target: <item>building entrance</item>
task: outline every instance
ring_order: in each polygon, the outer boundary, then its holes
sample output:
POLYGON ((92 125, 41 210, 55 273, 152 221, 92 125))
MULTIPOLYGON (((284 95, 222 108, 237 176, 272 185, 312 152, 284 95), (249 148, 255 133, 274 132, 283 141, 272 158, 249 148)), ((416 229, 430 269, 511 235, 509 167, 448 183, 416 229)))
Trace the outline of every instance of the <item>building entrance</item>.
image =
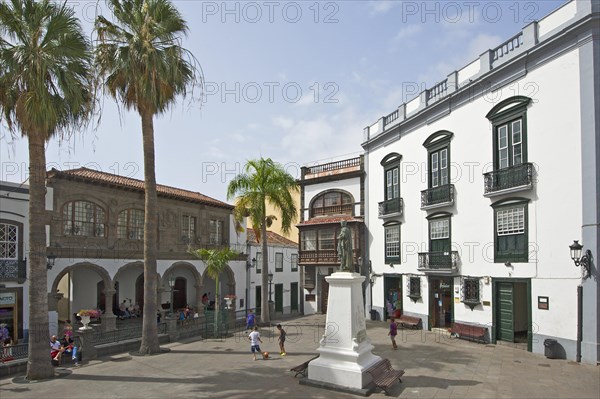
POLYGON ((453 295, 452 291, 453 285, 453 278, 430 277, 429 286, 429 301, 430 305, 429 314, 430 321, 429 326, 433 328, 441 328, 450 327, 453 321, 453 295))

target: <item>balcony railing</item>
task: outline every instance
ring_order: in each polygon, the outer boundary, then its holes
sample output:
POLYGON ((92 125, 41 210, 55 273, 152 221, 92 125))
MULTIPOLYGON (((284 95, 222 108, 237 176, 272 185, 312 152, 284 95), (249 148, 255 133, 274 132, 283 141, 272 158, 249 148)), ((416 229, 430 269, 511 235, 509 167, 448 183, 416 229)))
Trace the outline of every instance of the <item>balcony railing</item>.
POLYGON ((338 205, 319 207, 315 207, 311 208, 311 217, 330 215, 352 215, 354 204, 344 204, 342 205, 338 205))
POLYGON ((532 163, 524 163, 519 165, 493 171, 484 174, 484 196, 490 196, 501 193, 531 189, 533 186, 533 174, 534 168, 532 163))
POLYGON ((454 184, 448 184, 440 186, 421 191, 421 209, 433 208, 434 207, 450 205, 454 203, 454 184))
POLYGON ((454 273, 457 271, 459 256, 457 251, 441 251, 437 252, 427 252, 418 254, 418 270, 424 272, 447 273, 454 273))
POLYGON ((357 157, 355 158, 342 160, 315 166, 308 167, 308 174, 314 174, 318 173, 325 172, 351 167, 360 166, 361 157, 357 157))
MULTIPOLYGON (((301 264, 339 264, 339 260, 337 250, 299 250, 299 259, 301 264)), ((358 258, 360 255, 360 250, 354 249, 353 251, 354 263, 356 263, 358 258)))
POLYGON ((387 200, 379 203, 379 219, 387 216, 392 216, 401 215, 403 212, 403 198, 395 198, 393 199, 387 200))
POLYGON ((396 110, 384 117, 384 127, 390 124, 399 118, 399 114, 398 110, 396 110))
POLYGON ((26 260, 0 259, 0 281, 12 281, 25 282, 27 275, 26 260))

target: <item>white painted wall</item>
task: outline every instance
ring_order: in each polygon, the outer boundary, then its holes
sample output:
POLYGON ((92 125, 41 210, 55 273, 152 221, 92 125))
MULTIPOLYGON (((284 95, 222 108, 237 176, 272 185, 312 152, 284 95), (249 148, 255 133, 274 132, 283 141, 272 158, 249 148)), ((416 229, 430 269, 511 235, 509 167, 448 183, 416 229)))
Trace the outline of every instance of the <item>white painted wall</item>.
MULTIPOLYGON (((405 273, 417 274, 418 252, 428 250, 428 226, 427 215, 439 210, 452 211, 451 232, 454 249, 460 252, 461 263, 460 270, 463 275, 532 279, 532 318, 539 334, 575 339, 575 295, 580 273, 569 257, 568 245, 580 236, 581 210, 581 170, 579 82, 579 60, 577 51, 570 51, 529 72, 526 76, 482 98, 478 98, 438 120, 403 135, 401 140, 368 153, 368 199, 370 259, 375 273, 398 273, 398 266, 405 273), (527 141, 528 160, 536 165, 537 179, 533 190, 485 199, 483 173, 491 170, 493 161, 492 124, 484 117, 496 103, 515 95, 524 95, 534 99, 527 112, 527 141), (529 241, 531 245, 529 262, 515 264, 510 268, 501 263, 493 263, 493 210, 489 204, 507 197, 529 197, 529 241), (383 221, 377 218, 377 204, 384 199, 383 172, 380 162, 389 152, 397 152, 403 156, 401 163, 401 193, 405 206, 401 230, 401 264, 393 269, 384 264, 384 238, 383 221), (420 209, 420 192, 427 188, 427 150, 422 144, 432 134, 440 130, 448 130, 454 133, 450 146, 451 180, 455 187, 455 206, 426 212, 420 209), (551 309, 547 311, 537 310, 537 295, 550 296, 551 309)), ((461 303, 454 303, 455 320, 486 324, 492 323, 492 307, 480 305, 473 310, 461 303)), ((409 313, 428 314, 428 288, 426 278, 422 277, 422 300, 415 303, 404 297, 404 310, 409 313)), ((378 278, 373 289, 373 305, 384 308, 383 278, 378 278)), ((483 285, 482 301, 491 301, 492 285, 483 285)), ((455 278, 455 285, 460 285, 460 278, 455 278)))

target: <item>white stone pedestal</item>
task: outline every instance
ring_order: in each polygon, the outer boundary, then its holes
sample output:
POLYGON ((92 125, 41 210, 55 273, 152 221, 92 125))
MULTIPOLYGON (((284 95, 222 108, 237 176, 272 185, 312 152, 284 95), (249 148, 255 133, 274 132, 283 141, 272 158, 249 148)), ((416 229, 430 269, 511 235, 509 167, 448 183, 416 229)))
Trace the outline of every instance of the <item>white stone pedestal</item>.
POLYGON ((308 366, 308 379, 353 389, 364 389, 371 381, 370 376, 364 371, 382 358, 371 353, 373 346, 367 336, 362 291, 362 283, 365 277, 355 273, 343 272, 337 272, 325 278, 329 284, 329 291, 326 324, 326 328, 318 349, 320 357, 310 362, 308 366))

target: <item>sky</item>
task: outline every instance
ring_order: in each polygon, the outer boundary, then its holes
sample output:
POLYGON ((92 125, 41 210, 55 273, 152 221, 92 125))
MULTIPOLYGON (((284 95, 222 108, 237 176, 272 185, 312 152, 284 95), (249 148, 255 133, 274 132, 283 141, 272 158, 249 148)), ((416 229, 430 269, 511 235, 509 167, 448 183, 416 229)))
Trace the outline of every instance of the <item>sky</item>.
MULTIPOLYGON (((188 23, 189 33, 182 43, 200 62, 205 80, 204 95, 178 100, 169 111, 155 118, 156 179, 159 184, 195 191, 226 202, 227 183, 240 172, 248 159, 268 157, 282 164, 293 177, 300 178, 300 167, 354 157, 362 153, 363 129, 402 104, 471 62, 488 49, 496 47, 534 20, 540 19, 563 4, 566 0, 522 1, 233 1, 204 1, 187 0, 174 2, 188 23)), ((103 97, 101 103, 100 122, 87 130, 75 133, 67 140, 51 140, 46 151, 48 167, 62 170, 83 167, 144 180, 141 123, 138 114, 118 106, 111 97, 103 97)), ((27 139, 13 136, 0 124, 0 181, 26 182, 28 160, 27 139)), ((109 8, 103 1, 69 1, 90 38, 95 15, 101 14, 112 20, 109 8)))

